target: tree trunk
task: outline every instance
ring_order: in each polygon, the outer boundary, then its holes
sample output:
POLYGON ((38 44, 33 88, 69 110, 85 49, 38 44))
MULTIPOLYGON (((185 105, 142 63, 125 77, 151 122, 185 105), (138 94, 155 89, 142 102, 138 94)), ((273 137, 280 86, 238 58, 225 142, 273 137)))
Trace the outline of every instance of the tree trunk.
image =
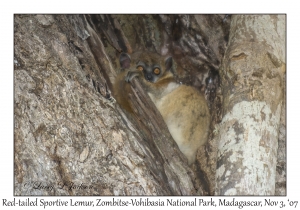
MULTIPOLYGON (((231 19, 231 15, 15 15, 14 22, 14 171, 15 195, 213 195, 217 185, 217 194, 231 194, 225 190, 233 188, 244 195, 244 188, 233 186, 233 182, 244 184, 245 179, 249 181, 244 172, 259 173, 264 170, 268 171, 262 177, 258 174, 259 179, 263 184, 267 173, 272 180, 275 176, 272 166, 276 165, 276 131, 281 113, 280 136, 281 153, 278 153, 277 194, 283 194, 285 187, 285 120, 282 89, 284 74, 278 70, 284 69, 284 16, 235 16, 230 31, 230 47, 226 52, 231 19), (121 52, 133 53, 139 51, 153 52, 172 56, 176 64, 176 78, 178 82, 193 86, 206 95, 212 118, 211 129, 213 131, 224 115, 217 139, 215 131, 210 133, 208 144, 198 150, 196 163, 192 167, 188 167, 186 158, 182 155, 170 134, 161 116, 136 79, 132 82, 132 94, 129 99, 136 109, 133 116, 126 115, 113 99, 112 86, 120 68, 118 59, 121 52), (256 160, 255 166, 242 165, 249 157, 251 149, 240 152, 241 145, 257 150, 252 160, 256 160), (223 86, 219 87, 218 70, 223 58, 221 77, 223 86), (238 153, 229 152, 228 143, 237 147, 238 153), (216 184, 217 141, 220 141, 216 184), (252 121, 242 121, 243 116, 253 117, 252 121), (232 161, 237 166, 231 169, 228 161, 232 161), (227 175, 234 172, 234 176, 228 177, 235 180, 228 181, 227 175), (256 25, 251 25, 251 18, 255 19, 256 25), (262 23, 273 21, 265 27, 262 23), (260 31, 260 26, 268 31, 260 31), (266 153, 274 156, 264 157, 266 153), (257 132, 257 125, 262 125, 257 132)), ((271 187, 262 187, 267 194, 274 190, 275 178, 271 187)), ((248 193, 261 194, 262 189, 248 193)), ((255 188, 253 182, 249 182, 249 186, 255 188)))
POLYGON ((149 98, 140 87, 138 82, 134 82, 135 95, 131 97, 138 108, 139 117, 129 119, 112 99, 110 90, 118 69, 117 59, 121 51, 129 53, 139 50, 148 50, 168 55, 175 48, 174 57, 182 57, 178 61, 178 76, 183 82, 202 86, 203 73, 207 74, 209 68, 217 67, 225 47, 225 41, 214 42, 223 32, 222 26, 203 29, 208 31, 200 36, 195 36, 199 31, 199 23, 207 23, 207 19, 219 23, 223 20, 218 16, 212 16, 211 20, 205 16, 123 15, 15 15, 14 26, 14 87, 15 91, 14 108, 15 128, 14 132, 15 164, 15 195, 194 195, 209 194, 210 190, 202 184, 198 176, 187 165, 186 159, 179 151, 160 115, 149 98), (184 76, 186 67, 192 73, 184 76), (210 54, 200 54, 201 50, 210 54), (192 74, 201 76, 191 78, 192 74), (218 35, 218 27, 222 29, 218 35), (212 50, 207 45, 213 45, 212 50), (191 53, 191 47, 195 52, 191 53))
MULTIPOLYGON (((277 159, 278 137, 281 114, 284 110, 283 108, 285 100, 283 96, 285 67, 285 15, 234 15, 231 20, 230 34, 228 46, 223 61, 220 71, 222 83, 223 107, 223 118, 218 129, 218 149, 216 181, 216 195, 275 195, 276 171, 277 159)), ((283 114, 282 118, 286 118, 283 114)))

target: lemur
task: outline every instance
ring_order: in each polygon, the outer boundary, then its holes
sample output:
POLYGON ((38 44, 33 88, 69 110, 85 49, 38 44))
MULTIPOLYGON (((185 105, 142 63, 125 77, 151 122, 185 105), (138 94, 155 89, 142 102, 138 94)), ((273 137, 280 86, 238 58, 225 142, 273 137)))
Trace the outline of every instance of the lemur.
POLYGON ((138 77, 141 84, 148 94, 161 114, 173 138, 176 142, 181 152, 187 157, 189 166, 195 161, 197 149, 207 142, 210 120, 210 116, 207 103, 203 95, 198 90, 193 87, 177 83, 174 76, 173 58, 171 57, 164 59, 159 55, 154 53, 138 53, 134 54, 135 65, 131 66, 131 59, 129 55, 125 53, 122 53, 119 59, 122 71, 116 78, 113 88, 113 92, 116 100, 120 106, 130 113, 134 112, 131 106, 128 102, 129 98, 127 94, 130 90, 130 83, 134 77, 138 77))

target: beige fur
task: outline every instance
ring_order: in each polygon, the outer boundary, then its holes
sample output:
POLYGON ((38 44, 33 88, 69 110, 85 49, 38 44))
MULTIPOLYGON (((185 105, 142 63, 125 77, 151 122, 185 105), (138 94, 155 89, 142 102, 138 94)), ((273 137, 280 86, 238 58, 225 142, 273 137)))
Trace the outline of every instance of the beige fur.
POLYGON ((192 164, 195 160, 196 153, 198 148, 206 143, 208 135, 210 118, 208 107, 204 97, 194 88, 189 86, 183 85, 175 85, 170 83, 165 92, 163 92, 158 98, 153 96, 150 91, 149 95, 155 104, 162 115, 174 140, 175 140, 180 150, 187 158, 189 164, 192 164), (168 88, 173 87, 172 92, 168 88))

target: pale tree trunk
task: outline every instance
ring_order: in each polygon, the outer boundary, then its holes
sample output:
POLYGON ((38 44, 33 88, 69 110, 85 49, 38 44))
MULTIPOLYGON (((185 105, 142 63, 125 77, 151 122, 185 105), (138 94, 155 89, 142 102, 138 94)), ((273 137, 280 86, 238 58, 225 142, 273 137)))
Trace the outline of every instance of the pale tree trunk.
MULTIPOLYGON (((222 83, 223 107, 223 119, 216 131, 218 134, 218 148, 216 180, 216 195, 275 195, 277 155, 279 127, 285 125, 285 107, 284 88, 285 70, 285 15, 234 15, 231 20, 230 35, 227 49, 220 70, 222 83), (283 122, 280 121, 281 117, 283 122)), ((282 176, 277 178, 277 182, 285 184, 285 168, 284 157, 281 153, 280 161, 282 176)), ((284 194, 285 187, 279 186, 283 188, 278 194, 284 194)), ((281 142, 286 137, 281 137, 281 142)), ((286 132, 282 128, 281 133, 286 132)))

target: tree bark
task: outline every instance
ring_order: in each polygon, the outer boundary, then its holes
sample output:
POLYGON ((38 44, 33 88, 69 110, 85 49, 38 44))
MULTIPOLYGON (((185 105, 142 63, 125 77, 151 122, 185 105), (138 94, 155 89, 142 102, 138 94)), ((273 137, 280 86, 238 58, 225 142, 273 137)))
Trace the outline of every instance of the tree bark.
MULTIPOLYGON (((204 74, 211 68, 218 67, 221 55, 218 49, 224 49, 225 41, 220 41, 217 45, 207 35, 197 36, 199 23, 207 23, 208 18, 204 16, 166 16, 144 15, 140 16, 116 15, 15 15, 14 24, 14 112, 15 126, 14 133, 15 195, 197 195, 208 194, 210 190, 204 189, 198 176, 187 165, 187 161, 179 151, 159 113, 136 81, 133 90, 135 94, 132 98, 138 109, 138 117, 130 120, 112 100, 110 90, 118 69, 117 59, 121 51, 129 53, 138 50, 147 50, 166 54, 176 49, 175 56, 183 58, 178 60, 178 77, 184 82, 201 86, 204 74), (193 77, 189 74, 185 74, 185 68, 199 77, 193 77), (191 53, 191 47, 195 52, 191 53)), ((216 28, 224 26, 217 26, 208 30, 212 38, 222 37, 216 28)), ((219 24, 222 19, 218 16, 211 16, 219 24)))
POLYGON ((278 139, 279 127, 283 104, 285 101, 283 96, 285 67, 285 15, 233 15, 231 21, 230 34, 228 46, 220 70, 222 84, 223 106, 223 116, 222 121, 217 129, 218 133, 218 149, 216 179, 216 195, 275 195, 275 191, 278 139))
POLYGON ((230 15, 15 15, 14 23, 14 176, 15 195, 214 195, 216 186, 217 194, 274 194, 276 157, 279 119, 280 115, 280 135, 276 184, 276 194, 285 194, 285 111, 284 83, 285 57, 285 44, 284 16, 235 16, 232 25, 230 15), (197 87, 202 93, 207 92, 206 82, 213 72, 213 94, 208 93, 207 98, 212 117, 210 137, 207 145, 198 150, 196 163, 190 168, 171 136, 161 116, 138 82, 134 78, 130 100, 136 108, 134 116, 127 116, 113 100, 112 85, 120 68, 118 60, 121 52, 133 53, 138 51, 155 52, 164 56, 168 55, 173 56, 176 66, 176 77, 178 82, 197 87), (218 87, 218 71, 223 59, 221 73, 222 87, 218 87), (259 183, 265 184, 260 188, 255 186, 254 174, 259 183), (273 182, 268 185, 264 183, 267 178, 273 182), (223 117, 220 129, 215 129, 223 117), (230 42, 227 50, 230 29, 230 42), (216 161, 219 167, 216 172, 216 161))
POLYGON ((155 150, 148 145, 147 140, 142 138, 135 127, 117 107, 106 98, 104 77, 113 73, 110 61, 101 47, 101 41, 88 25, 83 16, 70 16, 34 15, 26 16, 16 15, 15 20, 15 142, 15 195, 169 195, 192 194, 192 188, 187 177, 183 187, 169 165, 165 164, 155 150), (169 186, 172 182, 177 184, 169 186), (91 50, 89 44, 93 45, 91 50))

